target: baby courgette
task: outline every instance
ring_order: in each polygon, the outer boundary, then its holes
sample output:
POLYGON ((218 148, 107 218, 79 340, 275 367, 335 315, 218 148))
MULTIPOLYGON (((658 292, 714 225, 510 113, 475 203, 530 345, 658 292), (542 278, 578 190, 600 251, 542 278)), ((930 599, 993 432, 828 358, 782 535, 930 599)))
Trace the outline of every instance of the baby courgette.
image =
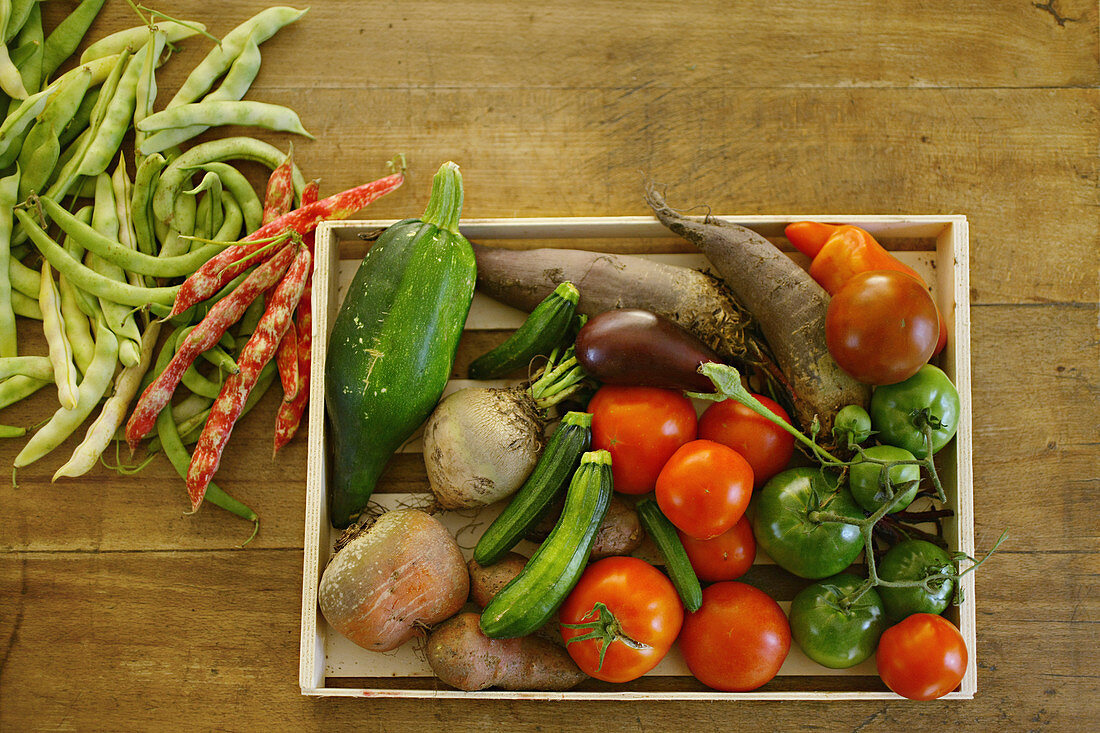
POLYGON ((571 282, 563 282, 533 310, 525 321, 505 342, 474 360, 469 367, 468 374, 471 379, 493 379, 502 377, 517 369, 526 367, 534 357, 548 354, 560 346, 571 324, 579 296, 577 288, 571 282))
POLYGON ((607 511, 612 492, 611 456, 606 450, 584 453, 567 491, 565 505, 561 518, 550 535, 529 560, 523 571, 499 592, 482 612, 480 626, 484 634, 491 638, 512 638, 528 635, 544 625, 563 602, 579 579, 588 560, 595 535, 607 511))
POLYGON ((494 564, 515 546, 532 525, 537 523, 545 510, 564 487, 576 470, 582 455, 590 446, 592 414, 569 411, 562 419, 539 459, 532 473, 514 496, 507 508, 492 523, 477 543, 474 553, 475 560, 482 566, 494 564))
POLYGON ((663 513, 657 503, 651 499, 644 499, 635 504, 635 509, 646 532, 660 551, 665 560, 665 568, 686 609, 692 612, 699 610, 702 604, 702 591, 700 583, 675 528, 663 513))

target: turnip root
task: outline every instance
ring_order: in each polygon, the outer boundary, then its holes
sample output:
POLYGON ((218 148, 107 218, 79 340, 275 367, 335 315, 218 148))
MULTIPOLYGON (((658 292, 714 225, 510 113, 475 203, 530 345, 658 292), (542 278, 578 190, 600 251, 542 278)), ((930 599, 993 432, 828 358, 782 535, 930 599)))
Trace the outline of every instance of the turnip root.
POLYGON ((502 558, 492 565, 482 566, 474 559, 469 560, 467 566, 470 577, 470 601, 479 607, 483 609, 496 594, 522 571, 526 564, 527 558, 515 552, 509 552, 502 558))
POLYGON ((760 358, 753 348, 752 335, 746 333, 747 321, 717 280, 694 269, 666 264, 631 255, 618 255, 570 249, 552 249, 510 250, 473 244, 478 268, 477 288, 492 298, 529 312, 565 280, 576 285, 580 293, 577 312, 592 316, 616 308, 643 308, 671 320, 695 335, 724 359, 739 363, 760 358))
POLYGON ((507 389, 465 388, 449 395, 440 402, 426 423, 423 435, 423 454, 431 488, 441 506, 449 509, 481 507, 506 498, 518 491, 535 467, 544 445, 547 422, 546 411, 579 390, 585 377, 570 347, 561 355, 556 351, 537 377, 527 386, 507 389))
POLYGON ((431 515, 416 509, 400 509, 383 514, 368 527, 352 538, 336 554, 325 569, 319 588, 319 604, 324 617, 334 629, 361 647, 374 651, 388 651, 396 648, 417 634, 419 625, 436 623, 451 616, 461 609, 469 593, 469 577, 463 556, 455 540, 444 526, 431 515))
POLYGON ((533 403, 523 389, 464 388, 449 395, 440 402, 426 424, 423 437, 425 464, 431 488, 441 506, 450 509, 484 506, 506 498, 516 492, 534 469, 543 446, 543 424, 533 403))
POLYGON ((833 420, 839 409, 849 404, 868 406, 871 390, 848 375, 837 365, 826 347, 824 322, 830 296, 807 273, 765 238, 749 229, 717 220, 698 220, 685 217, 670 208, 656 190, 651 187, 646 192, 646 200, 658 219, 672 231, 698 246, 717 270, 740 304, 747 308, 757 320, 774 357, 790 385, 790 395, 798 421, 807 429, 817 417, 821 436, 831 436, 833 420))
POLYGON ((479 627, 480 616, 476 613, 462 613, 437 626, 428 638, 427 659, 433 671, 444 683, 463 690, 471 691, 494 687, 506 690, 568 690, 587 678, 564 649, 543 638, 532 636, 509 639, 490 639, 482 634, 479 627))

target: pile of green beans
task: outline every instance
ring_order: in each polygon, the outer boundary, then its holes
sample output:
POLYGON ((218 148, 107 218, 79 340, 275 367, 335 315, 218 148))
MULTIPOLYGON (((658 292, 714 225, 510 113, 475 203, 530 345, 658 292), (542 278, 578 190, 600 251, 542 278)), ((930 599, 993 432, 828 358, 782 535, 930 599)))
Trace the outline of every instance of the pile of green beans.
MULTIPOLYGON (((222 249, 261 227, 264 206, 252 183, 230 161, 255 161, 275 169, 289 154, 249 136, 211 139, 183 150, 194 137, 222 125, 246 125, 312 137, 292 109, 244 99, 261 67, 260 45, 306 12, 288 7, 269 7, 229 31, 193 70, 163 110, 157 110, 157 72, 181 41, 209 33, 201 22, 156 17, 86 44, 84 39, 106 0, 82 0, 47 33, 39 1, 0 0, 0 104, 7 108, 0 129, 0 410, 53 383, 60 406, 30 437, 14 461, 17 468, 33 464, 62 444, 103 403, 85 438, 53 477, 79 476, 91 469, 122 430, 131 402, 173 354, 175 345, 229 288, 166 322, 159 320, 173 304, 180 282, 222 249), (19 335, 30 321, 40 321, 49 354, 19 354, 19 335), (84 52, 64 73, 57 73, 83 44, 84 52)), ((182 477, 190 460, 187 450, 227 375, 237 372, 236 359, 258 312, 206 353, 201 368, 192 365, 182 382, 193 393, 160 413, 151 449, 165 454, 182 477)), ((212 485, 206 496, 215 505, 259 525, 255 512, 212 485)), ((28 429, 0 424, 0 439, 22 437, 28 429)), ((273 371, 260 380, 250 407, 272 382, 273 371)), ((295 167, 293 178, 298 197, 306 181, 295 167)))

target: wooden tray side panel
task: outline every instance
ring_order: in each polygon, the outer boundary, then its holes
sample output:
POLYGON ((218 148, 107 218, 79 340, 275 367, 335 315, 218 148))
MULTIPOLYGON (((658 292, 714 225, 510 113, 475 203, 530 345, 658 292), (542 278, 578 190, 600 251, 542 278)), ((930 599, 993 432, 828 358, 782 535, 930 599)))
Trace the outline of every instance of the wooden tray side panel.
MULTIPOLYGON (((547 692, 462 692, 411 681, 412 677, 395 677, 392 686, 385 679, 409 673, 390 671, 381 678, 362 679, 370 687, 357 687, 354 670, 334 671, 343 684, 330 686, 326 673, 326 649, 337 659, 349 659, 341 645, 326 639, 327 627, 317 605, 317 588, 334 537, 328 523, 324 399, 324 371, 327 337, 351 269, 342 257, 360 257, 367 247, 356 235, 388 226, 392 221, 325 222, 318 228, 313 296, 314 321, 309 429, 300 676, 301 693, 311 695, 420 698, 567 700, 743 700, 791 699, 812 700, 893 699, 897 696, 877 688, 862 688, 861 678, 878 683, 877 677, 853 676, 843 689, 770 690, 736 694, 702 691, 682 683, 639 690, 547 692)), ((948 322, 949 340, 940 362, 959 389, 964 412, 954 450, 936 456, 955 517, 945 523, 945 537, 952 547, 973 555, 972 443, 969 347, 970 334, 967 221, 961 216, 843 217, 843 222, 860 225, 875 235, 901 242, 901 255, 924 272, 948 322)), ((650 217, 617 217, 609 218, 470 220, 462 222, 462 233, 474 240, 508 240, 505 246, 583 246, 583 241, 612 242, 618 248, 622 241, 637 240, 632 251, 660 250, 669 235, 666 229, 650 217)), ((976 691, 974 576, 969 575, 963 580, 964 604, 949 614, 960 627, 971 654, 967 672, 959 688, 943 699, 970 699, 976 691)), ((808 215, 793 217, 716 217, 750 227, 785 247, 782 231, 787 222, 805 219, 841 222, 839 217, 808 215)), ((467 329, 513 327, 518 314, 492 300, 471 311, 467 329)), ((668 255, 688 265, 696 255, 668 255)), ((806 677, 806 686, 820 678, 806 677)), ((862 664, 858 674, 870 674, 862 664)))

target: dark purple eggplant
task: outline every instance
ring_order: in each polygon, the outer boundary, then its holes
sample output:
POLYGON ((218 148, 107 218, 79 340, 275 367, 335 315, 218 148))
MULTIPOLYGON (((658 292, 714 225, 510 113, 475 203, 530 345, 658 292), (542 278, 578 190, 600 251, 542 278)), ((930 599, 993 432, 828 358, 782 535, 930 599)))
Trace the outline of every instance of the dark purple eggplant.
POLYGON ((689 332, 670 320, 643 309, 618 309, 603 312, 589 319, 578 333, 575 349, 577 361, 587 373, 600 382, 610 384, 657 387, 702 392, 714 392, 711 381, 697 372, 702 363, 721 362, 716 353, 689 332))

